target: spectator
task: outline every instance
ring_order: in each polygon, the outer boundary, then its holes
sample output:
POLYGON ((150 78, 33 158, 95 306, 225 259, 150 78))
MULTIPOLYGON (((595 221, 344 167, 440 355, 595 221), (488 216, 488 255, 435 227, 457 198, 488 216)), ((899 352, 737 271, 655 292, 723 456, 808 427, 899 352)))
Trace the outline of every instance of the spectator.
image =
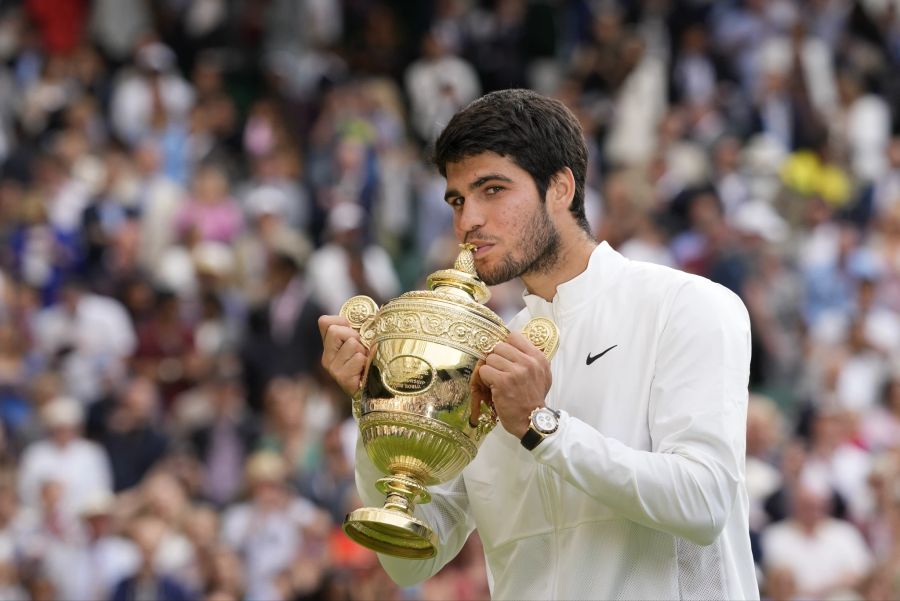
POLYGON ((430 143, 434 140, 444 125, 454 113, 480 95, 481 86, 477 73, 471 64, 463 58, 456 56, 438 31, 427 32, 423 39, 421 58, 410 65, 405 72, 405 87, 411 103, 411 118, 417 133, 422 139, 430 143))
POLYGON ((60 508, 67 518, 74 517, 79 509, 98 493, 112 493, 112 475, 109 460, 102 448, 82 437, 81 430, 84 420, 84 412, 79 402, 69 397, 58 397, 47 404, 42 411, 42 420, 47 432, 47 437, 33 443, 24 450, 18 477, 18 489, 21 501, 24 505, 37 506, 41 493, 41 487, 48 481, 58 482, 62 488, 61 493, 60 508))
POLYGON ((900 440, 900 368, 895 367, 888 375, 880 391, 879 397, 880 405, 865 413, 861 426, 861 434, 864 442, 868 448, 876 452, 897 448, 900 440))
POLYGON ((111 120, 118 137, 129 143, 135 143, 161 125, 184 121, 193 102, 193 92, 190 86, 175 70, 175 56, 171 49, 159 42, 148 42, 135 51, 135 69, 115 84, 111 102, 111 120))
POLYGON ((203 472, 203 488, 206 498, 218 506, 223 506, 235 499, 242 485, 242 473, 246 458, 255 447, 259 436, 259 428, 253 415, 249 413, 239 375, 220 372, 212 377, 206 386, 209 390, 208 398, 211 412, 209 423, 196 428, 189 434, 195 455, 201 460, 203 472))
POLYGON ((151 315, 141 326, 138 331, 138 344, 133 356, 133 365, 138 373, 159 383, 165 404, 169 404, 174 396, 186 388, 190 377, 189 368, 190 358, 194 351, 194 331, 183 315, 181 298, 169 292, 160 290, 156 294, 155 306, 151 315))
POLYGON ((345 300, 357 294, 365 294, 373 298, 380 304, 399 294, 399 280, 389 257, 382 247, 365 243, 364 224, 365 216, 362 209, 356 204, 345 202, 333 208, 330 212, 327 229, 330 241, 311 255, 309 263, 309 275, 314 296, 319 304, 327 311, 335 315, 345 300))
POLYGON ((251 311, 248 320, 248 327, 241 351, 249 402, 257 409, 262 408, 262 396, 272 379, 281 376, 294 377, 313 374, 317 370, 321 349, 321 338, 318 334, 317 318, 322 311, 312 297, 304 276, 302 259, 286 252, 278 252, 270 256, 268 263, 268 280, 269 300, 251 311))
POLYGON ((159 427, 161 410, 159 393, 156 386, 152 380, 139 376, 132 379, 124 389, 116 404, 107 415, 100 440, 110 459, 113 477, 113 487, 116 493, 137 486, 157 463, 165 457, 169 441, 165 432, 159 427))
POLYGON ((301 528, 313 523, 318 517, 317 511, 310 502, 292 493, 287 484, 287 465, 279 455, 268 451, 260 451, 251 456, 246 463, 246 477, 251 492, 247 502, 234 506, 224 515, 222 535, 226 543, 242 557, 246 567, 247 597, 254 599, 276 598, 276 580, 304 545, 301 528))
POLYGON ((137 519, 130 527, 131 537, 140 554, 140 564, 138 569, 130 576, 118 582, 110 598, 114 601, 136 601, 142 599, 165 599, 175 601, 189 601, 196 597, 180 582, 169 575, 159 573, 156 561, 156 553, 164 537, 165 525, 160 519, 144 516, 137 519))
POLYGON ((277 452, 286 463, 290 478, 301 478, 307 476, 320 462, 320 449, 306 420, 307 402, 311 387, 310 379, 296 380, 280 377, 270 381, 265 394, 265 409, 263 425, 259 440, 259 448, 277 452))
POLYGON ((113 298, 94 294, 86 287, 86 283, 73 277, 65 283, 61 292, 61 302, 40 312, 34 322, 34 332, 37 349, 51 365, 58 366, 64 378, 67 390, 72 391, 79 400, 85 403, 94 402, 104 395, 110 385, 115 383, 123 377, 126 358, 135 350, 136 340, 132 323, 123 306, 113 298))
POLYGON ((85 503, 78 512, 84 528, 84 535, 75 540, 63 542, 48 549, 44 562, 43 570, 49 577, 59 598, 64 599, 105 599, 110 597, 114 587, 124 578, 136 570, 139 562, 138 550, 132 542, 114 534, 112 521, 115 499, 107 493, 99 493, 85 503))
POLYGON ((809 598, 821 599, 853 589, 871 566, 871 556, 860 533, 849 523, 827 517, 827 495, 804 486, 795 495, 792 502, 791 517, 784 522, 771 526, 763 535, 763 546, 766 565, 771 569, 786 568, 796 584, 797 595, 809 598))
POLYGON ((175 227, 180 236, 184 238, 196 232, 199 241, 212 241, 228 243, 236 239, 243 227, 243 216, 237 203, 229 194, 229 185, 226 173, 222 167, 211 164, 205 164, 200 167, 194 176, 192 188, 192 196, 176 216, 175 227))
POLYGON ((312 245, 305 235, 292 228, 287 218, 291 197, 277 187, 263 186, 249 192, 245 199, 245 208, 249 215, 248 228, 237 241, 235 251, 238 264, 239 285, 245 299, 252 305, 261 303, 267 294, 265 281, 271 256, 279 252, 287 252, 304 264, 312 251, 312 245))

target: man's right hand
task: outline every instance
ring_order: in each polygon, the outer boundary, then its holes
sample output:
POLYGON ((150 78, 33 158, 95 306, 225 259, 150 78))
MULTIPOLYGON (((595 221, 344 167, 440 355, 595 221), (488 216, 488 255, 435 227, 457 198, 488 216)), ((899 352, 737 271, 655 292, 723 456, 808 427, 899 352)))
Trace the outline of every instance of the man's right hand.
POLYGON ((350 326, 350 322, 341 315, 322 315, 317 322, 323 341, 322 365, 344 391, 350 396, 355 395, 359 389, 368 356, 368 349, 362 344, 360 334, 350 326))

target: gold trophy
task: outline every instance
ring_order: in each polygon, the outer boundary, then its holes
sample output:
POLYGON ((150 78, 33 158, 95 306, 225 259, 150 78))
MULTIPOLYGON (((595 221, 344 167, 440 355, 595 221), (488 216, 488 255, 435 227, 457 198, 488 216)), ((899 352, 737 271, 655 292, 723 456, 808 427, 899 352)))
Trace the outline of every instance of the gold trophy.
MULTIPOLYGON (((492 407, 482 401, 477 419, 472 419, 471 377, 478 361, 483 359, 510 334, 498 315, 483 305, 491 294, 474 269, 473 246, 464 243, 452 269, 434 271, 427 280, 430 291, 409 291, 380 307, 368 296, 357 296, 348 300, 339 311, 357 329, 370 352, 360 389, 353 399, 353 413, 358 422, 361 437, 370 460, 386 475, 375 484, 387 496, 383 507, 363 507, 348 514, 342 528, 352 540, 376 551, 400 557, 423 559, 436 555, 437 537, 431 528, 413 515, 415 503, 428 503, 431 498, 426 486, 442 483, 456 476, 474 458, 482 440, 498 422, 492 407)), ((558 330, 551 320, 534 317, 522 331, 549 359, 558 347, 558 330)))

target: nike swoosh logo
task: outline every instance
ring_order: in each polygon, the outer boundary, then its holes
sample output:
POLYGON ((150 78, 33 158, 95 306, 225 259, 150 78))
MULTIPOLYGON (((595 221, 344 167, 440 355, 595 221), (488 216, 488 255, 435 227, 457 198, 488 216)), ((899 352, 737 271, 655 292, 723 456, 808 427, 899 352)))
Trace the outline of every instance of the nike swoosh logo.
POLYGON ((589 351, 586 361, 586 365, 591 365, 595 361, 604 355, 617 346, 618 345, 614 345, 596 355, 592 356, 589 351))

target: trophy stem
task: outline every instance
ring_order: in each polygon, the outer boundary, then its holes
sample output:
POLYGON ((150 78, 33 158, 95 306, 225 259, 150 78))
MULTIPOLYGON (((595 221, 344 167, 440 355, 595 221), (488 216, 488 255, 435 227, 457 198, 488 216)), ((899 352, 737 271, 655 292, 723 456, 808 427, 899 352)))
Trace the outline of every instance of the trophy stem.
POLYGON ((433 556, 436 552, 437 536, 427 525, 413 516, 415 502, 429 502, 431 498, 426 488, 412 474, 398 473, 382 478, 376 482, 377 488, 386 494, 386 500, 382 508, 361 508, 350 513, 344 521, 343 529, 349 537, 362 545, 379 552, 406 558, 425 559, 433 556))
POLYGON ((430 493, 414 476, 403 473, 396 473, 376 481, 376 487, 387 495, 384 509, 391 509, 404 512, 412 517, 415 503, 428 503, 431 499, 430 493))

